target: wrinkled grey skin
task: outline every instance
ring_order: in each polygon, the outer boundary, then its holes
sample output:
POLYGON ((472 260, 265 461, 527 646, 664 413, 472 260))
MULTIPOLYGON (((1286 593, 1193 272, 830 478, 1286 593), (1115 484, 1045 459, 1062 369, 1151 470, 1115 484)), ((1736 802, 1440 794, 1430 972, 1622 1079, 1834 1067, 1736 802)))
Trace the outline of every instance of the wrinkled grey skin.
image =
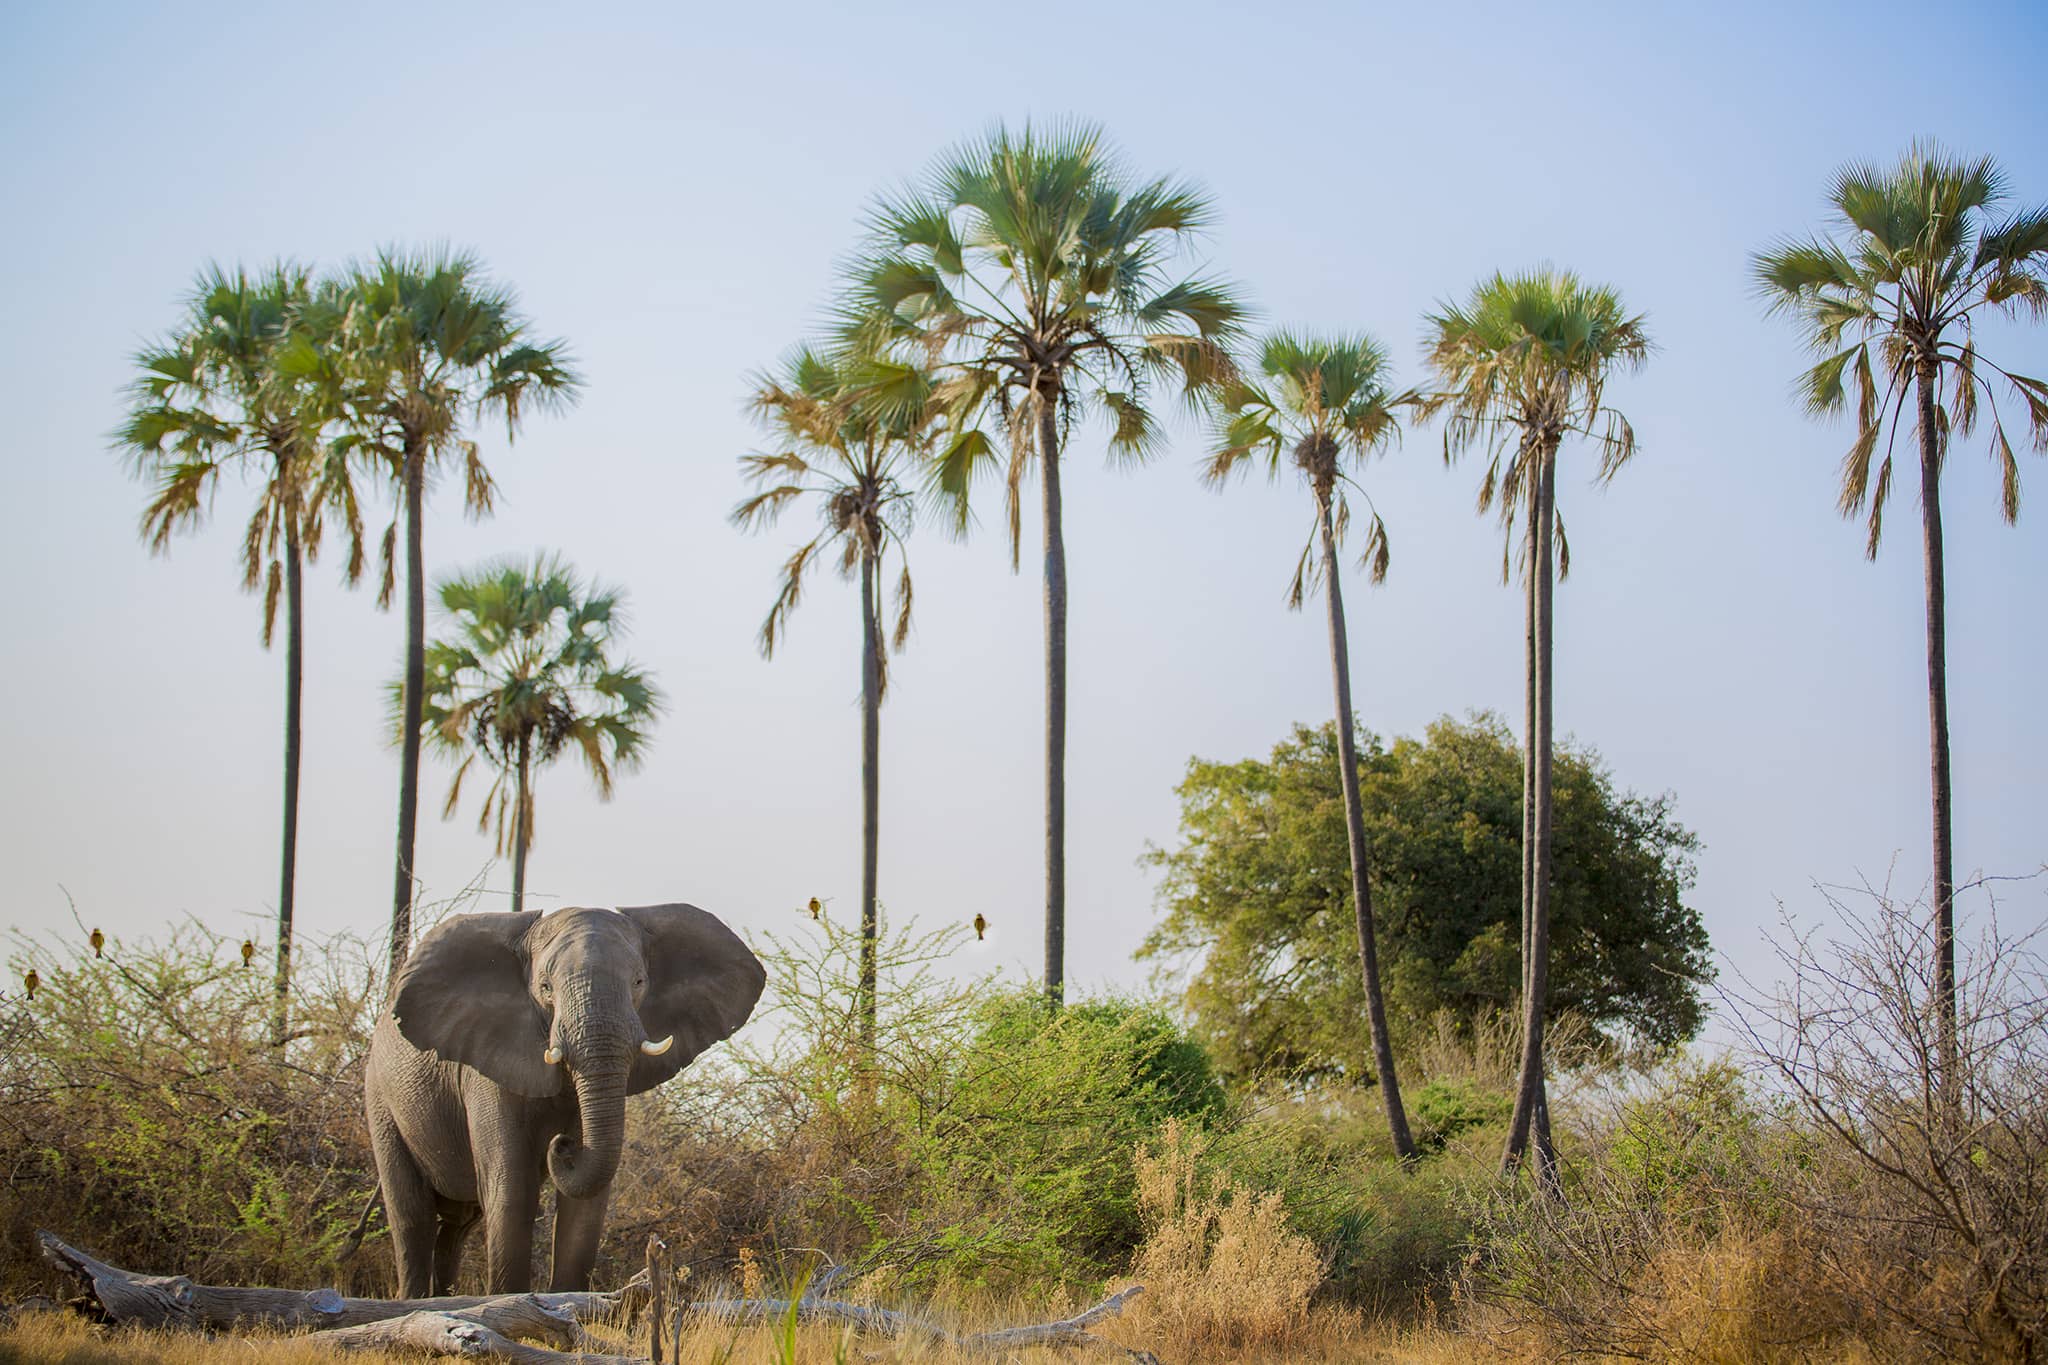
POLYGON ((558 1189, 550 1287, 557 1291, 586 1289, 623 1140, 625 1097, 658 1086, 746 1021, 762 991, 766 972, 745 944, 715 917, 690 905, 451 916, 421 939, 397 978, 389 1006, 376 1023, 366 1071, 366 1114, 403 1297, 450 1294, 467 1237, 480 1219, 486 1228, 488 1293, 530 1289, 533 1228, 545 1179, 558 1189), (640 1046, 671 1036, 673 1045, 656 1057, 640 1046))

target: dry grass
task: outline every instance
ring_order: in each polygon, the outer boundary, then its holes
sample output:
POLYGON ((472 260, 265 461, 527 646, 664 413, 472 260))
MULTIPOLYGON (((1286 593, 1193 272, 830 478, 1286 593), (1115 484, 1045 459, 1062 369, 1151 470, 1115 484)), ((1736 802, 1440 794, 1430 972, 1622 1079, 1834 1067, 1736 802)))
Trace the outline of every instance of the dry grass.
MULTIPOLYGON (((313 1337, 263 1336, 235 1339, 132 1330, 107 1333, 68 1313, 35 1313, 0 1326, 0 1365, 332 1365, 342 1357, 313 1337)), ((1356 1324, 1317 1314, 1285 1351, 1254 1352, 1231 1358, 1249 1362, 1299 1362, 1303 1365, 1365 1365, 1369 1362, 1413 1362, 1417 1365, 1473 1365, 1474 1342, 1437 1329, 1356 1331, 1356 1324)), ((704 1324, 685 1334, 682 1360, 721 1361, 731 1365, 787 1365, 791 1358, 777 1325, 735 1327, 704 1324)), ((853 1341, 834 1329, 796 1328, 793 1357, 796 1362, 828 1362, 841 1358, 858 1359, 876 1343, 853 1341)), ((989 1357, 912 1344, 889 1348, 884 1358, 909 1365, 989 1365, 989 1357)), ((365 1352, 344 1357, 364 1365, 393 1365, 418 1358, 365 1352)), ((1019 1360, 1085 1360, 1089 1357, 1032 1351, 1019 1360)), ((1162 1358, 1179 1365, 1217 1357, 1162 1354, 1162 1358)), ((994 1326, 1023 1320, 1006 1316, 983 1323, 955 1323, 960 1326, 994 1326)), ((1107 1334, 1136 1346, 1140 1341, 1125 1330, 1107 1334)), ((614 1350, 633 1350, 614 1334, 614 1350)), ((634 1344, 644 1354, 644 1338, 634 1344)))

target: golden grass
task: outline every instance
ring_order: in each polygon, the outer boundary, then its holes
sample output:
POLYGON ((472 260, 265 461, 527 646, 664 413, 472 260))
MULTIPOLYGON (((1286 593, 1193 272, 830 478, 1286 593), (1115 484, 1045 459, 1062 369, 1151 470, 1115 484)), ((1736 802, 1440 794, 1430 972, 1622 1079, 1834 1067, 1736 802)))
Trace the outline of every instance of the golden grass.
MULTIPOLYGON (((70 1313, 36 1313, 0 1327, 0 1365, 333 1365, 339 1358, 371 1365, 418 1361, 418 1357, 363 1353, 342 1357, 314 1337, 259 1336, 239 1339, 135 1330, 104 1332, 70 1313)), ((1373 1329, 1360 1333, 1355 1322, 1318 1312, 1285 1350, 1228 1356, 1252 1365, 1362 1365, 1411 1361, 1416 1365, 1475 1365, 1475 1342, 1444 1331, 1373 1329)), ((725 1361, 732 1365, 786 1365, 778 1325, 735 1327, 704 1324, 686 1333, 681 1357, 687 1361, 725 1361)), ((842 1356, 855 1360, 878 1345, 871 1339, 852 1339, 835 1330, 813 1327, 796 1330, 794 1359, 798 1362, 831 1362, 842 1356)), ((989 1365, 990 1357, 913 1344, 891 1347, 885 1359, 919 1365, 989 1365)), ((1171 1365, 1190 1365, 1224 1357, 1171 1354, 1124 1331, 1107 1335, 1157 1352, 1171 1365)), ((1023 1352, 1017 1359, 1085 1361, 1088 1355, 1023 1352)), ((639 1335, 630 1346, 613 1333, 615 1350, 645 1355, 646 1339, 639 1335)), ((1028 1315, 988 1321, 987 1326, 1006 1325, 1025 1320, 1028 1315)))

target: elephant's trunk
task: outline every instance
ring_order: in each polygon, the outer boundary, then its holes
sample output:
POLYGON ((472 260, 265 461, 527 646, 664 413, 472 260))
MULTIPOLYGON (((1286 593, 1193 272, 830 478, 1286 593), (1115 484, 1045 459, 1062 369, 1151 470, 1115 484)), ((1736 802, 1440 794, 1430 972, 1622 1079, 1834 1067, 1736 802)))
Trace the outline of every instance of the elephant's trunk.
POLYGON ((554 1138, 547 1153, 551 1178, 561 1193, 572 1198, 589 1198, 604 1193, 616 1174, 623 1143, 625 1092, 629 1062, 623 1056, 615 1061, 608 1058, 592 1068, 574 1068, 572 1074, 580 1115, 580 1133, 577 1141, 563 1134, 554 1138))

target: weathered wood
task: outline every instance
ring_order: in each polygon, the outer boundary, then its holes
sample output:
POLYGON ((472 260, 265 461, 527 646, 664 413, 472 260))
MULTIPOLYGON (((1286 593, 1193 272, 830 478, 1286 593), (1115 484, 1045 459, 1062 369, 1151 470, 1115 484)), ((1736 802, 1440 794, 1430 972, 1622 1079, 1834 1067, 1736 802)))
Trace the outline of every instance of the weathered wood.
POLYGON ((525 1296, 456 1296, 411 1300, 348 1298, 331 1288, 306 1291, 255 1287, 245 1288, 198 1285, 185 1276, 145 1276, 107 1264, 42 1230, 36 1234, 43 1254, 55 1267, 77 1278, 87 1291, 86 1307, 97 1318, 114 1324, 218 1331, 243 1327, 330 1330, 401 1317, 414 1312, 457 1313, 516 1297, 528 1298, 547 1312, 575 1322, 601 1317, 635 1306, 646 1290, 639 1278, 611 1293, 550 1293, 525 1296))
POLYGON ((323 1333, 320 1339, 344 1351, 379 1351, 506 1360, 519 1365, 645 1365, 636 1357, 580 1352, 566 1352, 526 1345, 476 1320, 474 1309, 461 1312, 414 1311, 403 1316, 323 1333))
POLYGON ((776 1321, 794 1312, 799 1321, 851 1327, 862 1333, 949 1347, 964 1353, 996 1355, 1028 1347, 1085 1347, 1115 1352, 1143 1365, 1159 1365, 1151 1353, 1123 1347, 1087 1330, 1117 1313, 1144 1288, 1135 1284, 1070 1319, 961 1335, 899 1311, 806 1295, 799 1299, 723 1299, 680 1303, 666 1246, 650 1243, 648 1269, 612 1293, 542 1293, 401 1300, 346 1298, 331 1288, 308 1291, 197 1285, 185 1276, 144 1276, 107 1264, 39 1230, 40 1249, 52 1264, 81 1281, 87 1292, 80 1305, 98 1319, 116 1324, 188 1330, 309 1329, 342 1350, 390 1350, 508 1360, 518 1365, 641 1365, 638 1358, 576 1350, 588 1342, 580 1322, 631 1310, 653 1298, 651 1347, 658 1362, 662 1353, 661 1322, 668 1320, 670 1348, 678 1360, 685 1316, 737 1323, 776 1321), (562 1350, 525 1345, 518 1337, 541 1337, 562 1350), (666 1297, 674 1315, 659 1311, 666 1297))

